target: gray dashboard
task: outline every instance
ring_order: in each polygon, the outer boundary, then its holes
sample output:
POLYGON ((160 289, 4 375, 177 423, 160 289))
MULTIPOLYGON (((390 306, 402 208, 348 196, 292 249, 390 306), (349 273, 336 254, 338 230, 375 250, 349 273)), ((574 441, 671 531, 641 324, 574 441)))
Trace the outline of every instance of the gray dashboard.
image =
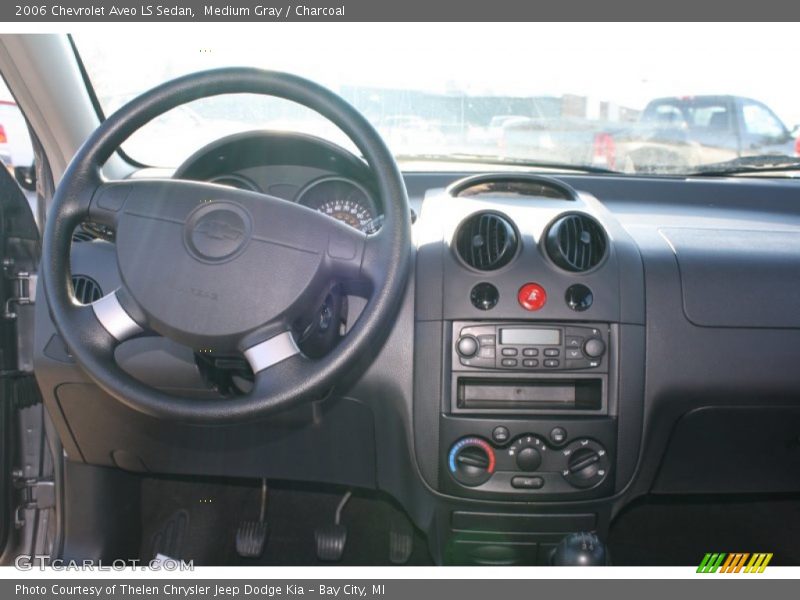
MULTIPOLYGON (((163 423, 119 405, 85 378, 58 341, 43 301, 36 308, 36 373, 69 459, 141 472, 184 473, 302 479, 379 488, 395 496, 433 541, 434 552, 444 557, 455 545, 488 536, 520 535, 530 544, 544 546, 561 531, 588 527, 602 532, 629 500, 646 493, 743 493, 800 491, 800 376, 794 350, 800 343, 800 182, 789 180, 646 178, 561 174, 550 176, 578 191, 576 200, 529 197, 454 197, 445 190, 469 172, 409 172, 404 175, 413 207, 418 212, 415 278, 398 319, 381 354, 317 408, 290 414, 280 421, 205 429, 177 423, 163 423), (603 382, 606 401, 596 413, 568 415, 546 410, 534 415, 506 410, 456 415, 450 408, 456 324, 461 322, 514 323, 525 325, 601 326, 609 348, 597 378, 603 382), (605 443, 612 458, 612 477, 596 488, 569 495, 487 491, 456 485, 448 475, 445 454, 452 441, 473 434, 491 442, 496 427, 509 428, 512 438, 532 432, 545 438, 555 425, 605 443), (488 209, 504 215, 518 228, 523 247, 512 263, 496 272, 478 272, 461 264, 450 247, 459 224, 471 214, 488 209), (576 274, 555 268, 542 252, 542 239, 554 219, 566 212, 583 212, 600 222, 611 243, 607 260, 594 271, 576 274), (548 304, 535 314, 520 308, 515 295, 522 284, 535 281, 548 290, 548 304), (563 302, 564 290, 578 281, 595 291, 595 302, 586 313, 575 313, 563 302), (492 282, 501 299, 491 311, 480 311, 470 301, 470 290, 480 282, 492 282), (482 514, 482 534, 469 524, 473 514, 482 514), (551 518, 547 527, 522 518, 527 517, 551 518), (528 524, 507 526, 511 515, 528 524)), ((361 162, 325 149, 317 155, 292 150, 285 156, 272 144, 268 155, 244 152, 248 159, 233 170, 273 192, 273 184, 297 188, 321 176, 342 175, 369 185, 369 173, 361 162)), ((215 393, 197 370, 191 351, 157 340, 135 341, 118 359, 155 384, 198 395, 215 393)), ((73 244, 72 272, 92 277, 108 293, 116 283, 112 241, 98 240, 73 244)), ((516 382, 542 381, 556 376, 533 371, 517 375, 516 382)), ((202 159, 184 176, 209 177, 202 159)), ((572 381, 592 375, 569 373, 561 379, 572 381)), ((544 439, 551 451, 563 447, 544 439)))

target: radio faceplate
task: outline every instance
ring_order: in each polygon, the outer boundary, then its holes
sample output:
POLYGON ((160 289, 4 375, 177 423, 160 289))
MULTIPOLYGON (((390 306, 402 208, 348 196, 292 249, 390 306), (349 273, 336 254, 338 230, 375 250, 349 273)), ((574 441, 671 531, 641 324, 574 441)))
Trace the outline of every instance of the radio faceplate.
POLYGON ((565 370, 570 371, 588 370, 602 372, 607 372, 606 356, 608 345, 608 326, 599 324, 578 325, 555 323, 515 323, 453 322, 452 367, 453 371, 487 370, 541 372, 565 370))

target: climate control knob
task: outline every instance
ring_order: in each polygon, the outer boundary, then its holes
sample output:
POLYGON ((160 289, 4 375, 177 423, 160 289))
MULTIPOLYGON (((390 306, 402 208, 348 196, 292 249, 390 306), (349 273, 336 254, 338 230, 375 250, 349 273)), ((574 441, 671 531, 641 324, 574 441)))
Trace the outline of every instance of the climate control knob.
POLYGON ((475 356, 479 349, 479 341, 473 336, 467 335, 459 338, 457 342, 456 348, 459 355, 465 358, 469 358, 475 356))
POLYGON ((539 469, 543 461, 543 455, 547 450, 547 446, 541 438, 532 434, 526 434, 517 438, 508 449, 509 455, 514 458, 517 468, 522 471, 531 472, 539 469))
POLYGON ((526 447, 516 454, 516 463, 520 470, 527 471, 535 471, 541 465, 542 459, 541 454, 535 447, 526 447))
POLYGON ((606 478, 609 463, 605 448, 593 440, 583 439, 571 443, 563 450, 563 454, 567 458, 566 467, 561 474, 572 486, 582 489, 593 487, 606 478))
POLYGON ((448 467, 453 477, 460 483, 471 487, 480 485, 488 480, 495 471, 496 459, 495 452, 491 445, 482 438, 474 437, 467 437, 461 439, 452 446, 448 458, 448 467))

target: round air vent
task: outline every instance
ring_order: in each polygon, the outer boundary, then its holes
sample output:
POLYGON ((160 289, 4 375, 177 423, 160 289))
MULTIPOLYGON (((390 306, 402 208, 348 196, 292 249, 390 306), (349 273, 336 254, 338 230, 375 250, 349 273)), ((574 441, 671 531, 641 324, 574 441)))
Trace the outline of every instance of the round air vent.
POLYGON ((102 297, 102 291, 98 283, 90 277, 83 275, 74 275, 72 278, 73 293, 76 300, 81 304, 88 305, 102 297))
POLYGON ((607 237, 602 227, 595 219, 584 214, 573 213, 559 217, 549 226, 546 237, 545 246, 548 255, 555 264, 568 271, 575 272, 585 272, 597 266, 604 259, 607 249, 607 237))
POLYGON ((490 212, 479 212, 467 218, 459 227, 456 234, 455 245, 457 253, 465 263, 474 268, 483 271, 490 271, 498 269, 508 264, 516 254, 518 247, 518 238, 515 228, 508 219, 496 213, 490 212))

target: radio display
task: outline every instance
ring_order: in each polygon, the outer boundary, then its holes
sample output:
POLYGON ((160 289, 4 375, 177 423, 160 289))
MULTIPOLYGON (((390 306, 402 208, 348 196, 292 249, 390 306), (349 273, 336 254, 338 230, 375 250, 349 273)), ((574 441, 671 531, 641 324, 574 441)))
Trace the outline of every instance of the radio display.
POLYGON ((500 344, 523 345, 561 345, 561 331, 557 329, 516 328, 515 328, 502 328, 500 331, 500 344))

